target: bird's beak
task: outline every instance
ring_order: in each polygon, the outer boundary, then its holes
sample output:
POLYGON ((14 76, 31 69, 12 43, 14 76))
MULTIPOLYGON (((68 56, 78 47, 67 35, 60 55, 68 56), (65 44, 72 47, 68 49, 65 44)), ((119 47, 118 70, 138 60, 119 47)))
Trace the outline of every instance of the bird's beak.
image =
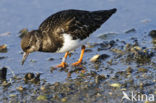
POLYGON ((30 53, 24 52, 22 60, 22 65, 23 65, 29 54, 30 53))

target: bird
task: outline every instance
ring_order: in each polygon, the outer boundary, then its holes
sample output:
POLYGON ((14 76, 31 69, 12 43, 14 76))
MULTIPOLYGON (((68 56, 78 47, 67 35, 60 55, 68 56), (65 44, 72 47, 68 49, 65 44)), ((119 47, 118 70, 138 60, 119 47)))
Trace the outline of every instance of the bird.
POLYGON ((70 51, 74 50, 79 47, 81 47, 81 53, 79 58, 77 62, 73 63, 72 62, 72 66, 78 66, 82 61, 85 50, 85 44, 88 40, 89 39, 91 34, 99 28, 100 28, 102 24, 106 22, 117 10, 116 8, 112 8, 114 9, 93 11, 81 10, 72 9, 64 10, 60 11, 53 14, 43 21, 38 28, 38 29, 30 31, 23 36, 21 42, 21 47, 24 52, 23 55, 22 62, 22 66, 30 53, 38 51, 41 52, 60 53, 65 53, 64 58, 63 56, 62 61, 60 64, 56 65, 56 68, 65 68, 67 65, 66 61, 67 57, 68 56, 70 51))

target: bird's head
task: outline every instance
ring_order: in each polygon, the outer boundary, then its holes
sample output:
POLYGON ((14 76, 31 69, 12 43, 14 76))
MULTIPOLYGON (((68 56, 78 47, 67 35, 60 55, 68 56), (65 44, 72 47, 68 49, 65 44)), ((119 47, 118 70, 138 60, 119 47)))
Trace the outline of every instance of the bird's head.
POLYGON ((23 65, 25 61, 29 54, 30 53, 37 51, 40 49, 41 42, 41 38, 40 33, 38 30, 34 30, 30 32, 29 32, 23 36, 22 40, 21 41, 21 48, 22 48, 24 52, 22 61, 22 65, 23 65))

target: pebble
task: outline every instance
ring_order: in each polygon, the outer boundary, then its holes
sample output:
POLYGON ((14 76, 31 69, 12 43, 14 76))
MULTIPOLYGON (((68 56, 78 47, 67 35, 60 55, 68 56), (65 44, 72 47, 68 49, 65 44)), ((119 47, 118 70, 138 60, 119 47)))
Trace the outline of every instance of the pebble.
POLYGON ((133 69, 129 66, 126 70, 127 74, 131 74, 133 71, 133 69))
POLYGON ((23 91, 25 89, 21 86, 20 86, 16 88, 18 91, 23 91))
POLYGON ((65 97, 61 99, 62 102, 66 102, 67 100, 67 98, 65 97))
POLYGON ((90 60, 90 62, 96 62, 102 60, 103 60, 109 57, 109 55, 105 54, 100 54, 102 55, 96 54, 98 55, 94 55, 90 60))
POLYGON ((110 84, 111 87, 115 87, 120 88, 121 86, 121 84, 119 83, 114 83, 110 84))
POLYGON ((156 38, 156 30, 152 30, 149 32, 149 36, 153 37, 151 38, 156 38))
POLYGON ((141 72, 147 72, 148 70, 144 68, 138 68, 138 71, 141 72))
POLYGON ((39 95, 37 98, 38 101, 46 101, 47 100, 46 96, 42 95, 39 95))
POLYGON ((4 67, 0 69, 0 79, 5 80, 6 78, 7 73, 7 69, 8 68, 4 67))
POLYGON ((0 53, 6 53, 7 51, 7 45, 5 44, 1 45, 0 46, 0 53))
POLYGON ((134 28, 130 29, 124 32, 128 34, 128 33, 132 33, 137 31, 135 30, 137 29, 134 28))
POLYGON ((24 78, 24 80, 30 80, 34 78, 35 77, 34 73, 27 73, 24 78))
POLYGON ((89 60, 92 62, 96 62, 100 56, 99 54, 95 55, 89 60))

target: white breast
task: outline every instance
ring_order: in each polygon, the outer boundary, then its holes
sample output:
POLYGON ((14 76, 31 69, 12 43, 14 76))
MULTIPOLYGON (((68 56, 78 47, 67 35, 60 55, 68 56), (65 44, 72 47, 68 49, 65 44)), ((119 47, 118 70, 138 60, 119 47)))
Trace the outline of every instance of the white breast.
POLYGON ((57 53, 60 53, 70 51, 75 49, 79 47, 80 46, 81 46, 87 42, 89 38, 89 37, 85 39, 81 40, 79 39, 73 40, 71 36, 68 34, 63 34, 64 41, 63 46, 62 48, 57 51, 57 53))

